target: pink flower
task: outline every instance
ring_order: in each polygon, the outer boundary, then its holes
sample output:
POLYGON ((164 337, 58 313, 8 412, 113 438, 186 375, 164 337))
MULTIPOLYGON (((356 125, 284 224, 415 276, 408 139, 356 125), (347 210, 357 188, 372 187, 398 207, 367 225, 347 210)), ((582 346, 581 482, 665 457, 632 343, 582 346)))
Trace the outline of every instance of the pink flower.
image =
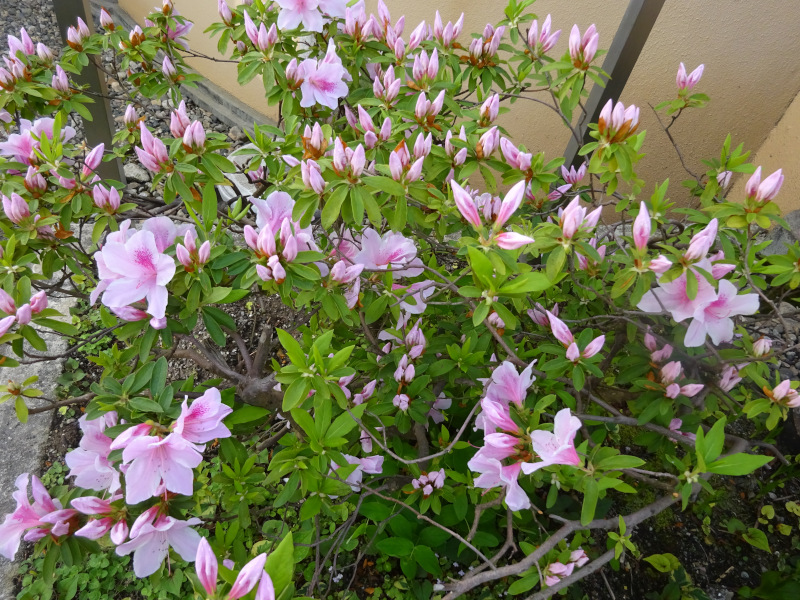
POLYGON ((571 575, 575 567, 575 562, 570 562, 566 565, 558 561, 547 566, 544 572, 545 577, 544 584, 549 587, 554 585, 562 579, 571 575))
POLYGON ((535 362, 531 362, 520 374, 510 361, 505 361, 494 369, 486 389, 486 399, 497 402, 507 407, 511 401, 521 407, 526 399, 528 390, 536 379, 532 372, 535 362))
POLYGON ((422 268, 417 266, 423 264, 416 258, 417 250, 413 241, 396 232, 389 231, 381 236, 373 228, 366 228, 362 235, 362 248, 352 261, 363 264, 365 269, 379 271, 393 269, 393 275, 395 279, 403 276, 414 277, 422 273, 422 268))
POLYGON ((281 8, 280 12, 278 16, 277 25, 281 30, 290 30, 298 28, 302 25, 305 31, 314 32, 321 32, 323 23, 322 16, 318 9, 320 3, 319 0, 276 0, 276 2, 281 8))
POLYGON ((65 520, 77 513, 73 510, 64 511, 58 500, 53 500, 38 478, 23 472, 15 481, 16 491, 12 495, 16 503, 16 509, 11 513, 6 515, 4 520, 0 527, 0 554, 12 561, 18 549, 24 532, 28 531, 23 538, 27 541, 37 541, 49 533, 55 536, 60 536, 68 533, 68 527, 65 520), (29 501, 28 490, 29 478, 31 482, 31 489, 34 500, 33 505, 29 501), (55 523, 43 520, 50 515, 56 516, 55 523))
POLYGON ((183 138, 185 132, 187 128, 191 123, 191 120, 186 111, 185 101, 182 100, 177 109, 172 111, 170 117, 170 131, 175 138, 183 138))
MULTIPOLYGON (((547 315, 548 311, 539 303, 537 302, 533 309, 529 309, 527 312, 528 316, 537 324, 544 327, 550 327, 549 317, 547 315)), ((558 304, 554 304, 552 312, 556 317, 559 313, 559 309, 558 304)))
POLYGON ((587 164, 583 163, 576 172, 574 165, 568 170, 562 164, 561 171, 563 180, 574 188, 585 177, 587 170, 587 164))
POLYGON ((672 263, 669 259, 662 255, 660 255, 655 259, 651 260, 648 264, 648 268, 655 273, 659 274, 663 274, 672 267, 672 263))
POLYGON ((78 421, 83 434, 79 447, 66 454, 65 461, 70 470, 68 477, 75 477, 74 484, 79 487, 99 491, 107 490, 112 494, 120 489, 120 474, 108 459, 111 449, 112 440, 103 433, 106 428, 117 424, 117 412, 109 412, 101 417, 90 421, 84 414, 78 421))
POLYGON ((570 562, 574 563, 579 568, 589 562, 589 557, 583 549, 580 547, 570 553, 570 562))
POLYGON ((319 104, 335 110, 338 105, 338 99, 348 95, 348 85, 344 82, 347 72, 336 55, 334 43, 332 39, 329 44, 328 51, 325 60, 317 61, 313 59, 306 59, 299 66, 300 76, 303 80, 301 87, 302 98, 300 103, 301 107, 310 107, 319 104))
POLYGON ((168 491, 191 496, 193 492, 193 469, 199 465, 202 459, 198 446, 186 440, 177 433, 173 433, 162 439, 154 436, 138 436, 131 440, 123 450, 123 462, 129 464, 126 474, 126 503, 136 504, 158 494, 162 484, 168 491))
POLYGON ((109 242, 95 256, 102 278, 112 280, 104 286, 103 303, 110 308, 123 307, 143 299, 148 301, 147 312, 154 318, 164 318, 167 302, 167 291, 166 286, 174 276, 176 268, 173 259, 161 253, 156 244, 156 237, 149 231, 139 231, 123 242, 109 242))
POLYGON ((703 308, 716 299, 716 294, 713 288, 703 276, 696 274, 692 271, 687 271, 671 282, 661 284, 656 288, 647 292, 637 306, 642 312, 657 313, 663 310, 669 311, 675 321, 680 322, 693 316, 698 308, 703 308), (695 299, 689 299, 687 291, 687 276, 696 277, 698 289, 695 299))
POLYGON ((693 314, 693 320, 688 326, 684 342, 687 347, 695 347, 703 344, 707 334, 711 339, 715 345, 733 340, 733 316, 754 314, 759 308, 759 299, 757 294, 753 293, 739 295, 736 286, 728 280, 720 280, 717 298, 706 304, 697 306, 693 314))
POLYGON ((404 394, 397 394, 393 399, 393 405, 403 412, 407 411, 410 403, 410 399, 408 395, 404 394))
MULTIPOLYGON (((192 518, 185 521, 162 515, 157 518, 154 523, 137 521, 131 529, 131 540, 118 546, 116 550, 117 555, 124 556, 134 552, 133 566, 136 576, 140 578, 146 577, 156 572, 167 556, 169 545, 173 548, 183 560, 191 562, 195 559, 201 536, 189 526, 201 524, 200 519, 192 518)), ((141 516, 148 516, 153 519, 147 512, 141 516)))
POLYGON ((704 70, 704 66, 702 63, 690 74, 688 76, 684 65, 681 61, 676 78, 676 84, 679 91, 679 95, 684 95, 692 90, 699 81, 702 76, 704 70))
POLYGON ((103 499, 91 496, 75 498, 71 501, 71 505, 79 512, 86 515, 98 517, 90 520, 81 528, 76 531, 75 535, 94 540, 99 539, 110 532, 111 541, 117 545, 123 543, 128 534, 128 527, 126 522, 111 504, 123 497, 119 494, 107 499, 103 499))
POLYGON ((749 200, 761 203, 771 201, 778 193, 785 179, 780 168, 761 182, 761 166, 759 166, 746 184, 745 190, 749 200))
POLYGON ((513 511, 528 509, 531 505, 529 497, 519 485, 518 478, 522 464, 518 462, 504 467, 500 460, 486 456, 479 451, 468 463, 468 469, 481 474, 473 481, 476 488, 491 489, 497 487, 502 487, 506 489, 505 500, 508 508, 513 511))
POLYGON ((180 415, 174 425, 174 432, 180 435, 189 442, 197 444, 203 444, 218 438, 230 437, 231 432, 221 421, 232 412, 231 408, 222 403, 219 390, 212 387, 205 391, 202 397, 195 399, 189 407, 186 400, 182 403, 180 415))
POLYGON ((488 395, 481 400, 481 416, 483 428, 486 433, 486 439, 495 430, 499 428, 507 432, 518 433, 520 429, 518 425, 512 419, 510 413, 509 405, 505 399, 496 400, 490 399, 488 395))
POLYGON ((571 415, 570 410, 566 407, 557 413, 554 420, 554 433, 543 430, 537 430, 531 433, 531 438, 534 452, 541 458, 542 462, 530 463, 522 463, 521 469, 524 473, 529 474, 543 467, 557 464, 579 466, 581 461, 575 449, 574 440, 576 433, 581 428, 581 423, 579 419, 571 415))

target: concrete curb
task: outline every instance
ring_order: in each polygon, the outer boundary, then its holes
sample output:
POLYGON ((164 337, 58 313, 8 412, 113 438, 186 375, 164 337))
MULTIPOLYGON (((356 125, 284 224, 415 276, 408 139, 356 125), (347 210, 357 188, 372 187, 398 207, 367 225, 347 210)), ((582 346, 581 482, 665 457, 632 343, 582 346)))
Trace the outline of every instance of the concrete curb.
MULTIPOLYGON (((0 516, 13 512, 16 504, 11 494, 15 491, 15 480, 22 473, 41 474, 44 454, 48 442, 53 415, 50 411, 30 416, 27 424, 21 424, 17 418, 12 401, 0 405, 0 478, 0 516)), ((53 398, 57 386, 56 380, 62 374, 65 357, 0 371, 0 376, 4 380, 22 381, 34 375, 40 376, 37 386, 49 398, 53 398)), ((19 568, 19 561, 11 562, 0 556, 0 600, 11 600, 15 598, 13 580, 19 568)), ((52 333, 44 333, 43 337, 48 344, 48 355, 63 353, 67 348, 67 339, 52 333)), ((74 298, 49 298, 49 306, 66 315, 75 302, 74 298)), ((29 401, 29 407, 38 406, 46 403, 29 401)), ((22 554, 22 548, 17 554, 17 560, 22 554)))

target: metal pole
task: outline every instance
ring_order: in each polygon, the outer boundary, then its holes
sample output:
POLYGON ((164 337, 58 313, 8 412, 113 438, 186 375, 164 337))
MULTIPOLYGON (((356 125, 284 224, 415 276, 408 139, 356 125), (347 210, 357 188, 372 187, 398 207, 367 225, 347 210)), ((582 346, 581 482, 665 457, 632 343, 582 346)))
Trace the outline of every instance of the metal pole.
MULTIPOLYGON (((602 68, 608 74, 610 79, 604 88, 596 84, 592 89, 586 105, 587 118, 578 126, 584 145, 590 141, 588 123, 597 122, 602 108, 609 99, 618 99, 622 92, 662 8, 666 0, 631 0, 627 8, 604 61, 602 68)), ((578 166, 584 159, 577 154, 580 148, 576 140, 572 136, 565 152, 565 164, 578 166)))
MULTIPOLYGON (((90 91, 97 95, 92 96, 93 103, 86 105, 92 116, 92 121, 82 119, 88 145, 95 146, 103 142, 107 151, 112 148, 112 140, 115 127, 113 116, 108 98, 108 91, 103 73, 90 63, 78 76, 74 76, 74 80, 81 85, 87 85, 90 91)), ((53 0, 54 10, 62 38, 65 44, 68 27, 76 25, 78 16, 84 20, 92 33, 94 33, 94 24, 89 6, 88 0, 53 0)), ((125 182, 125 178, 122 163, 117 159, 113 161, 101 163, 97 170, 101 177, 125 182)))

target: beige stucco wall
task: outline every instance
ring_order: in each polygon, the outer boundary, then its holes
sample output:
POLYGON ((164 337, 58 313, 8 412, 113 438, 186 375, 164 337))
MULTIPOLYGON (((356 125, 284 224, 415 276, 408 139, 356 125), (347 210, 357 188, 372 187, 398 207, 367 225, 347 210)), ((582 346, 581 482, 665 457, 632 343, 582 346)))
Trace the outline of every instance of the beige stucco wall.
MULTIPOLYGON (((776 199, 785 213, 800 209, 800 93, 793 101, 781 119, 769 134, 762 146, 749 158, 753 164, 762 166, 762 177, 766 177, 780 167, 783 171, 785 179, 779 195, 776 199)), ((744 196, 744 187, 749 175, 744 175, 739 177, 729 195, 730 198, 740 198, 744 196)))
MULTIPOLYGON (((674 81, 678 63, 683 61, 689 69, 705 62, 705 74, 697 89, 711 95, 712 101, 705 109, 686 112, 671 129, 691 169, 704 171, 701 159, 717 155, 727 132, 733 134, 733 141, 753 150, 759 149, 800 90, 800 34, 800 8, 795 0, 761 0, 752 3, 739 0, 669 0, 665 4, 620 100, 641 106, 641 127, 649 131, 639 172, 648 183, 645 194, 649 195, 655 183, 670 177, 672 199, 684 204, 689 199, 679 182, 688 177, 649 107, 676 95, 674 81)), ((597 23, 601 47, 608 48, 628 3, 624 0, 601 2, 594 0, 539 0, 532 6, 541 17, 551 12, 555 27, 564 30, 554 55, 565 52, 570 28, 577 22, 582 31, 591 23, 597 23)), ((445 19, 456 20, 462 11, 466 13, 464 40, 470 31, 479 32, 486 23, 501 20, 505 0, 438 0, 434 3, 417 0, 385 0, 395 18, 406 14, 406 36, 422 18, 431 22, 437 8, 445 19)), ((554 113, 532 102, 519 101, 503 122, 516 139, 530 150, 543 151, 552 158, 564 152, 567 136, 554 113)), ((196 22, 189 41, 195 49, 216 56, 216 41, 204 40, 203 28, 218 17, 214 0, 174 0, 177 7, 196 22)), ((195 66, 224 89, 236 89, 235 72, 231 65, 195 61, 195 66)), ((236 93, 240 99, 265 112, 261 85, 255 83, 236 93)), ((151 10, 154 0, 120 0, 120 5, 136 18, 151 10)), ((782 193, 778 199, 785 203, 798 194, 782 193)), ((367 0, 368 8, 374 9, 378 0, 367 0)), ((778 146, 784 144, 789 134, 775 141, 778 146)))

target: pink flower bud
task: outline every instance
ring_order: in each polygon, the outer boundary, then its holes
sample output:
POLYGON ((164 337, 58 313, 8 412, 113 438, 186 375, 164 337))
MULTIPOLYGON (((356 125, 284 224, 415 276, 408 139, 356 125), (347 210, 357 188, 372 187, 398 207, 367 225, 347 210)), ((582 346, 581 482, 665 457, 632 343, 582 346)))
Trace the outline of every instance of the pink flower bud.
POLYGON ((11 296, 4 290, 0 288, 0 310, 7 314, 12 315, 16 313, 17 309, 15 304, 11 296))
POLYGON ((465 220, 477 230, 481 229, 482 223, 476 205, 471 195, 467 192, 455 181, 450 182, 453 191, 453 195, 456 206, 465 220))
POLYGON ((567 349, 566 358, 572 362, 577 362, 580 358, 580 352, 578 347, 576 343, 572 342, 567 349))
POLYGON ((177 244, 175 249, 176 251, 176 257, 181 264, 187 269, 193 269, 193 262, 189 252, 186 247, 181 244, 177 244))
POLYGON ((54 55, 47 45, 41 43, 37 43, 36 49, 36 53, 38 57, 41 61, 47 65, 51 64, 54 59, 54 55))
POLYGON ((200 247, 198 251, 198 264, 203 265, 207 263, 210 258, 210 241, 206 240, 200 247))
POLYGON ((715 218, 710 221, 708 225, 691 239, 689 246, 684 255, 685 260, 703 260, 716 239, 718 227, 718 220, 715 218))
POLYGON ((24 304, 17 309, 16 316, 17 321, 20 325, 24 325, 28 324, 31 320, 32 314, 32 310, 30 304, 24 304))
POLYGON ((100 23, 103 28, 107 30, 112 31, 115 29, 115 25, 111 15, 107 12, 105 8, 101 8, 100 15, 100 23))
POLYGON ((44 290, 42 290, 31 296, 30 303, 30 307, 33 314, 38 314, 48 306, 48 299, 44 290))
POLYGON ((19 225, 22 221, 30 216, 30 211, 28 206, 24 199, 16 193, 12 193, 10 199, 3 194, 2 199, 3 208, 6 215, 12 222, 19 225))
MULTIPOLYGON (((226 25, 230 26, 233 20, 232 13, 226 1, 227 0, 218 0, 218 12, 222 20, 226 25)), ((208 593, 211 594, 211 592, 208 593)))
POLYGON ((784 180, 782 173, 782 169, 779 169, 761 182, 761 168, 760 165, 748 181, 746 185, 746 192, 749 199, 761 203, 770 201, 776 196, 780 189, 784 180))
POLYGON ((89 178, 98 167, 102 161, 104 150, 104 144, 102 143, 97 146, 86 156, 81 173, 82 178, 85 179, 89 178))
POLYGON ((240 572, 227 596, 228 600, 236 600, 247 594, 254 588, 261 578, 261 576, 264 572, 264 567, 267 557, 266 553, 262 553, 245 565, 240 572))
POLYGON ((761 357, 766 355, 770 352, 772 344, 772 339, 761 336, 753 345, 753 355, 756 357, 761 357))
POLYGON ((676 78, 676 83, 680 95, 683 95, 691 91, 699 81, 702 76, 704 68, 703 64, 699 65, 691 74, 687 75, 684 64, 681 61, 676 78))
POLYGON ((503 232, 496 235, 494 238, 495 243, 502 249, 509 250, 514 250, 531 243, 535 241, 533 238, 514 232, 503 232))
MULTIPOLYGON (((214 596, 217 586, 218 562, 206 538, 201 538, 197 551, 195 566, 198 578, 201 584, 209 596, 214 596)), ((224 0, 220 0, 220 4, 224 4, 224 0)))
POLYGON ((634 222, 633 229, 633 238, 635 247, 639 250, 642 251, 646 250, 651 231, 651 223, 650 216, 645 203, 641 201, 640 206, 640 210, 634 222))
POLYGON ((16 320, 16 317, 13 315, 0 319, 0 337, 6 334, 12 326, 16 320))
POLYGON ((667 258, 663 255, 659 255, 656 259, 651 260, 648 265, 648 269, 658 274, 663 274, 672 267, 672 262, 667 258))
POLYGON ((68 94, 70 90, 69 80, 65 72, 61 66, 57 64, 55 76, 54 74, 51 81, 51 87, 62 94, 68 94))
POLYGON ((551 312, 547 310, 546 314, 553 334, 564 346, 568 346, 574 342, 574 337, 567 325, 551 312))
POLYGON ((128 129, 132 129, 137 124, 138 120, 135 109, 132 104, 128 104, 125 111, 123 119, 124 123, 128 129))
POLYGON ((495 220, 494 226, 496 230, 502 228, 508 220, 520 206, 525 192, 526 182, 523 180, 514 185, 504 198, 501 204, 499 212, 495 220))
POLYGON ((590 358, 596 354, 602 349, 605 342, 605 335, 602 335, 592 340, 592 341, 588 344, 581 355, 585 358, 590 358))

